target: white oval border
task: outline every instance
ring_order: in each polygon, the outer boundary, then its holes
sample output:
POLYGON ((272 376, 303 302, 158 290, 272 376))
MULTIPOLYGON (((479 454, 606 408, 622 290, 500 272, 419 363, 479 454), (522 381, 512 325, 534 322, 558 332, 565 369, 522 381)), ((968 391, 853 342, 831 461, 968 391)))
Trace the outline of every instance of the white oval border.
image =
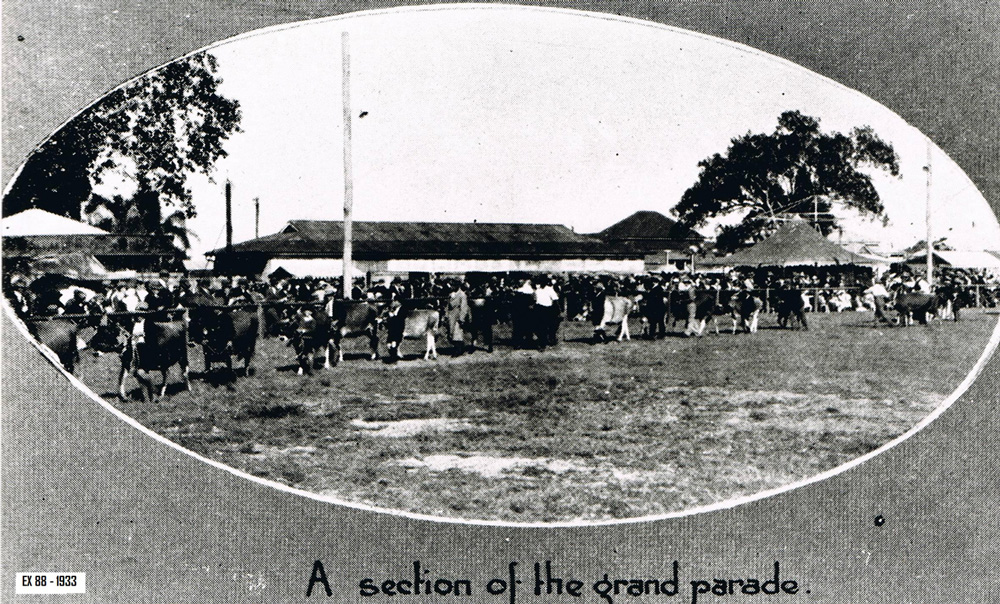
MULTIPOLYGON (((731 508, 812 484, 843 473, 900 444, 934 421, 957 401, 977 379, 1000 343, 1000 317, 982 354, 969 373, 952 394, 919 422, 900 436, 872 451, 841 465, 813 476, 772 489, 704 506, 698 506, 677 512, 623 519, 559 522, 510 522, 444 517, 366 505, 321 495, 255 476, 189 450, 146 427, 95 393, 84 383, 65 369, 53 351, 32 337, 25 324, 17 317, 4 297, 1 304, 4 312, 29 343, 74 386, 117 418, 155 440, 202 462, 241 478, 288 493, 353 509, 417 520, 468 525, 528 528, 559 528, 619 525, 679 518, 731 508)), ((743 44, 676 27, 629 17, 574 9, 500 4, 437 4, 362 11, 272 26, 237 35, 174 58, 134 77, 109 90, 62 123, 32 151, 12 175, 4 191, 6 196, 32 155, 57 133, 100 99, 176 61, 222 46, 255 37, 304 26, 392 13, 455 10, 494 10, 539 11, 612 21, 664 30, 709 41, 799 70, 885 109, 905 123, 910 124, 889 108, 860 92, 793 62, 743 44)), ((937 151, 949 156, 921 132, 924 137, 937 151)), ((963 169, 949 157, 970 183, 975 186, 963 169)))

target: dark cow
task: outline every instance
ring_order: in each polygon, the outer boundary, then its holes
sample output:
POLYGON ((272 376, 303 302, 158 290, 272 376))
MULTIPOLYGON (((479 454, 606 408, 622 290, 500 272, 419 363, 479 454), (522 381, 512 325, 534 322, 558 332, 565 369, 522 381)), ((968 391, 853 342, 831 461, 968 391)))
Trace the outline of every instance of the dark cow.
POLYGON ((163 377, 158 397, 165 394, 169 369, 174 365, 179 365, 183 376, 184 390, 190 389, 187 352, 187 324, 183 321, 158 322, 147 319, 144 323, 144 334, 143 341, 139 342, 135 335, 130 336, 121 357, 121 368, 119 376, 119 393, 122 399, 126 398, 125 385, 126 374, 132 374, 143 387, 143 399, 153 399, 152 379, 141 377, 139 372, 159 371, 163 377))
POLYGON ((693 299, 688 291, 672 290, 668 298, 668 310, 674 326, 679 321, 687 323, 685 333, 702 336, 709 320, 715 325, 716 334, 720 332, 716 317, 718 309, 715 291, 696 291, 693 299), (695 311, 694 317, 690 317, 689 305, 693 303, 695 311))
POLYGON ((324 368, 331 368, 330 353, 332 347, 333 329, 332 321, 327 313, 319 308, 305 306, 295 311, 291 317, 283 321, 282 337, 288 339, 295 349, 298 366, 298 375, 305 373, 311 374, 313 370, 315 355, 321 352, 325 353, 324 368))
POLYGON ((213 363, 225 363, 228 370, 232 371, 234 358, 243 361, 245 375, 249 376, 253 374, 251 363, 255 354, 259 327, 259 319, 255 310, 215 308, 210 310, 211 314, 204 319, 204 331, 201 342, 203 350, 205 372, 209 374, 213 363))
POLYGON ((107 353, 120 353, 124 348, 129 332, 122 324, 120 320, 110 317, 105 313, 99 320, 94 334, 88 342, 88 347, 95 352, 100 354, 107 353))
POLYGON ((493 296, 471 298, 469 302, 471 319, 469 326, 470 341, 474 344, 480 339, 490 353, 494 352, 494 345, 493 328, 497 321, 498 315, 498 300, 493 296))
POLYGON ((68 372, 73 373, 75 369, 75 365, 79 360, 78 332, 79 328, 75 321, 54 319, 55 320, 46 320, 32 321, 28 323, 29 330, 35 338, 53 352, 68 372))
POLYGON ((898 314, 897 322, 910 326, 915 318, 921 325, 926 325, 928 321, 928 314, 934 315, 939 308, 940 300, 936 295, 917 292, 908 292, 898 294, 893 305, 898 314))
POLYGON ((299 366, 299 374, 311 373, 316 353, 325 353, 324 368, 329 369, 335 363, 343 361, 342 342, 344 338, 361 336, 368 337, 372 360, 378 358, 378 307, 373 303, 336 300, 329 304, 325 308, 307 305, 302 307, 283 323, 282 331, 291 341, 295 348, 299 366), (331 355, 336 350, 335 361, 331 362, 331 355), (333 317, 327 310, 333 311, 333 317))
POLYGON ((758 329, 758 324, 759 314, 763 307, 763 301, 758 297, 753 295, 751 291, 741 290, 732 295, 727 305, 733 319, 733 333, 741 332, 750 333, 756 333, 758 329))
POLYGON ((802 296, 802 291, 797 289, 780 289, 775 291, 776 305, 776 319, 779 327, 792 327, 797 325, 803 329, 808 329, 808 325, 805 313, 805 301, 802 296))
POLYGON ((333 326, 332 331, 332 340, 337 352, 337 362, 343 362, 342 340, 346 338, 355 337, 367 337, 369 342, 371 360, 378 359, 378 326, 379 310, 377 305, 371 302, 362 302, 339 300, 327 305, 332 307, 333 326))

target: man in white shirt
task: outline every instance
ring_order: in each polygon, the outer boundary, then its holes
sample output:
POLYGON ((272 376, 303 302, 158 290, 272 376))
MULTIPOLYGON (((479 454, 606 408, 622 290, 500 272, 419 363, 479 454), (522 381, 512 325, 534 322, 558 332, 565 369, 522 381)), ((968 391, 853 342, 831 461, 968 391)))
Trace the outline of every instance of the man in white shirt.
POLYGON ((865 290, 865 295, 871 295, 873 299, 875 308, 875 322, 877 327, 879 321, 882 321, 890 325, 894 325, 885 313, 886 303, 889 298, 889 293, 883 284, 875 280, 872 286, 865 290))
POLYGON ((515 291, 512 303, 512 340, 515 348, 526 348, 532 345, 535 320, 535 312, 533 307, 535 290, 530 279, 524 279, 522 285, 515 291))
POLYGON ((536 309, 539 345, 543 351, 546 345, 555 345, 557 341, 557 334, 559 322, 559 308, 556 303, 560 297, 554 288, 550 279, 544 279, 541 285, 534 291, 534 298, 536 309))

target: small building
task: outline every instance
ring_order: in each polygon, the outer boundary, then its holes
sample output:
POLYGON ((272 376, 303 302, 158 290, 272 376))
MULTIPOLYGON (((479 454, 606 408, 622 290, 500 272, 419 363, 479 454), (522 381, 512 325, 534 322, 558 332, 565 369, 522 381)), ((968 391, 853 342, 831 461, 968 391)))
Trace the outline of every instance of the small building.
MULTIPOLYGON (((974 251, 934 250, 933 259, 933 267, 946 267, 960 269, 967 269, 986 270, 1000 275, 1000 251, 990 251, 986 250, 974 251)), ((918 267, 926 267, 927 251, 911 255, 905 260, 905 264, 918 267)))
POLYGON ((645 271, 652 272, 686 270, 690 268, 693 246, 699 253, 705 244, 705 237, 658 212, 652 211, 638 211, 598 233, 591 235, 604 241, 610 246, 641 253, 645 259, 645 271))
POLYGON ((2 219, 3 261, 16 270, 29 268, 31 262, 38 259, 81 254, 94 257, 105 267, 113 271, 120 270, 155 271, 177 267, 183 256, 166 238, 148 235, 111 233, 85 223, 39 209, 30 209, 2 219))
POLYGON ((615 246, 619 246, 649 254, 668 251, 689 253, 691 246, 701 246, 705 241, 705 237, 683 225, 658 212, 652 211, 638 211, 593 236, 615 246))
MULTIPOLYGON (((598 239, 576 233, 564 226, 551 224, 402 222, 377 222, 357 221, 352 223, 352 270, 358 275, 386 276, 419 273, 452 274, 483 273, 572 273, 593 272, 634 274, 643 272, 643 254, 610 246, 598 239)), ((339 221, 292 220, 277 233, 211 251, 205 254, 214 259, 214 270, 219 273, 268 276, 279 270, 295 276, 338 277, 342 275, 343 241, 343 223, 339 221)))

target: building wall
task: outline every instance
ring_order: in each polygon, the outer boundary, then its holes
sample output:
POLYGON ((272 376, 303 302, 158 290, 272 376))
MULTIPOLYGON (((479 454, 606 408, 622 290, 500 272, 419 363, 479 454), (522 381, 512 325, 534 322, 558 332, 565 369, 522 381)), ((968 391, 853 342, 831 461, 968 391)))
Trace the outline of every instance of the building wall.
MULTIPOLYGON (((389 275, 403 275, 412 272, 454 274, 473 272, 498 273, 511 272, 565 273, 580 272, 638 274, 645 271, 644 262, 640 259, 583 259, 526 260, 504 259, 402 259, 378 261, 357 261, 353 263, 355 275, 361 276, 369 272, 374 276, 389 275)), ((338 258, 275 258, 267 261, 261 274, 265 277, 281 266, 294 275, 306 276, 340 277, 342 273, 342 260, 338 258)))

